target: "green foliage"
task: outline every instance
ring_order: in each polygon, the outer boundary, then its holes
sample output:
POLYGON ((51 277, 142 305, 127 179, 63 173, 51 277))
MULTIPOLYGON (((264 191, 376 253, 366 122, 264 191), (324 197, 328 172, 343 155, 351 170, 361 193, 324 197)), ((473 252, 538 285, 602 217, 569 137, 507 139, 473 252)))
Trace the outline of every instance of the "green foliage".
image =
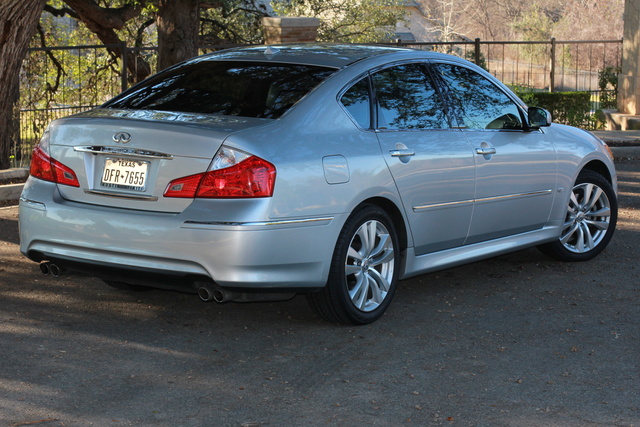
POLYGON ((261 43, 263 38, 261 18, 268 15, 265 7, 257 4, 252 0, 226 0, 217 7, 205 8, 201 9, 200 30, 201 40, 203 45, 218 45, 222 43, 247 44, 257 44, 261 43))
POLYGON ((612 89, 616 90, 618 86, 618 76, 621 72, 621 67, 608 66, 603 69, 598 71, 599 81, 599 86, 600 90, 605 90, 612 89))
POLYGON ((600 109, 615 109, 617 105, 618 76, 621 71, 620 67, 608 66, 598 72, 600 95, 600 109))
POLYGON ((329 42, 344 42, 361 43, 380 42, 390 40, 395 30, 396 23, 405 19, 405 0, 273 0, 271 4, 277 15, 284 16, 316 17, 322 19, 318 32, 318 40, 329 42))
POLYGON ((518 19, 514 20, 511 25, 513 30, 523 35, 524 40, 540 40, 547 39, 551 36, 551 32, 553 25, 553 21, 545 14, 543 9, 538 4, 534 2, 530 7, 528 11, 524 12, 518 19))
MULTIPOLYGON (((523 41, 539 41, 548 40, 552 37, 553 21, 535 1, 528 11, 523 13, 520 17, 512 22, 511 26, 514 32, 521 35, 523 41)), ((549 58, 548 49, 547 45, 533 45, 525 45, 522 49, 522 53, 524 57, 534 62, 543 63, 549 58)))
POLYGON ((522 92, 518 91, 518 94, 522 100, 530 106, 538 106, 546 109, 551 112, 554 122, 589 129, 593 129, 595 126, 594 118, 591 112, 591 92, 538 92, 526 91, 522 92))
POLYGON ((485 70, 488 70, 487 65, 486 58, 483 52, 479 52, 479 60, 477 64, 476 62, 475 53, 475 49, 472 49, 467 51, 464 56, 466 60, 470 61, 479 66, 485 70))

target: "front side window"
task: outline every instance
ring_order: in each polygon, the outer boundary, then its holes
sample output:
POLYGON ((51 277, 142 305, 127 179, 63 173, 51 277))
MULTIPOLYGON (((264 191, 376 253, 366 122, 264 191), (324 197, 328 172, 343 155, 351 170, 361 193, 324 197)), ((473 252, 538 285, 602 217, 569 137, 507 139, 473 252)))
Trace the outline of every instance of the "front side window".
POLYGON ((446 112, 440 97, 426 68, 421 64, 406 64, 379 71, 373 75, 373 82, 377 103, 378 128, 383 129, 407 130, 422 129, 448 129, 450 126, 446 112))
POLYGON ((156 75, 103 105, 103 108, 150 110, 265 118, 278 118, 322 81, 336 71, 330 68, 303 65, 243 62, 202 61, 191 63, 156 75))
POLYGON ((454 104, 453 106, 462 124, 469 129, 523 129, 523 125, 520 110, 513 100, 506 95, 503 91, 482 75, 468 68, 451 64, 437 64, 433 66, 439 75, 448 87, 448 94, 454 104))

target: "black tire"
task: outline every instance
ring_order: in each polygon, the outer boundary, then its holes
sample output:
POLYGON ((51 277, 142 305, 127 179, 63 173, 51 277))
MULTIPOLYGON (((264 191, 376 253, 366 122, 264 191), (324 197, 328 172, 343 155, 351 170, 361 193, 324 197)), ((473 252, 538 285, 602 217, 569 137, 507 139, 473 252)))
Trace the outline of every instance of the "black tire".
POLYGON ((135 285, 123 282, 104 279, 102 280, 111 287, 119 290, 135 292, 146 292, 154 289, 151 287, 140 285, 135 285))
POLYGON ((327 285, 319 292, 309 293, 307 297, 309 304, 319 316, 326 320, 345 324, 360 325, 371 323, 382 316, 391 302, 397 286, 400 263, 400 250, 397 232, 389 215, 380 207, 373 205, 365 205, 353 213, 346 222, 338 238, 334 252, 327 285))
POLYGON ((617 221, 618 206, 616 195, 610 183, 599 173, 589 170, 583 170, 579 175, 573 188, 567 207, 567 214, 559 240, 537 247, 545 254, 562 261, 577 262, 593 259, 606 248, 614 233, 617 221))

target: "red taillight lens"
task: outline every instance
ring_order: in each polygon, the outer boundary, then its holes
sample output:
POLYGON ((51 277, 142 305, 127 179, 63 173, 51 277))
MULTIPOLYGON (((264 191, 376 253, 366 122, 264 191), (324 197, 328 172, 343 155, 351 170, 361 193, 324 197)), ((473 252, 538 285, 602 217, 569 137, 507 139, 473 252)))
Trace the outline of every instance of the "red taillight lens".
POLYGON ((30 174, 35 177, 44 180, 48 181, 55 182, 55 176, 53 172, 53 168, 51 164, 51 159, 37 144, 33 151, 32 156, 30 168, 30 174))
POLYGON ((276 173, 275 165, 255 156, 252 156, 230 167, 219 169, 196 175, 192 175, 174 180, 168 186, 164 194, 165 197, 199 198, 254 198, 269 197, 273 195, 276 173))
POLYGON ((38 144, 33 151, 30 169, 30 174, 34 177, 47 181, 70 186, 77 187, 81 186, 73 170, 49 156, 38 144))
POLYGON ((199 185, 201 181, 204 174, 198 174, 177 179, 170 182, 165 191, 164 196, 166 197, 189 198, 194 198, 199 185))
POLYGON ((226 168, 205 173, 198 189, 196 197, 209 198, 243 198, 272 197, 275 180, 275 167, 265 160, 252 156, 236 165, 226 168))

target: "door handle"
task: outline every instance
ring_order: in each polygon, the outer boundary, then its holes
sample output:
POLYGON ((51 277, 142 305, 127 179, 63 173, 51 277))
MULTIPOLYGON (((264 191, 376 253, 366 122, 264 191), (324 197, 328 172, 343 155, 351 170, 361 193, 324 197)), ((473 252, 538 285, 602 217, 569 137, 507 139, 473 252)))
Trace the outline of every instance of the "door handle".
POLYGON ((396 149, 394 150, 390 150, 390 153, 392 157, 399 157, 412 156, 416 155, 414 150, 406 149, 396 149))
POLYGON ((496 149, 493 147, 484 147, 480 148, 476 148, 475 150, 477 155, 491 155, 496 154, 496 149))

